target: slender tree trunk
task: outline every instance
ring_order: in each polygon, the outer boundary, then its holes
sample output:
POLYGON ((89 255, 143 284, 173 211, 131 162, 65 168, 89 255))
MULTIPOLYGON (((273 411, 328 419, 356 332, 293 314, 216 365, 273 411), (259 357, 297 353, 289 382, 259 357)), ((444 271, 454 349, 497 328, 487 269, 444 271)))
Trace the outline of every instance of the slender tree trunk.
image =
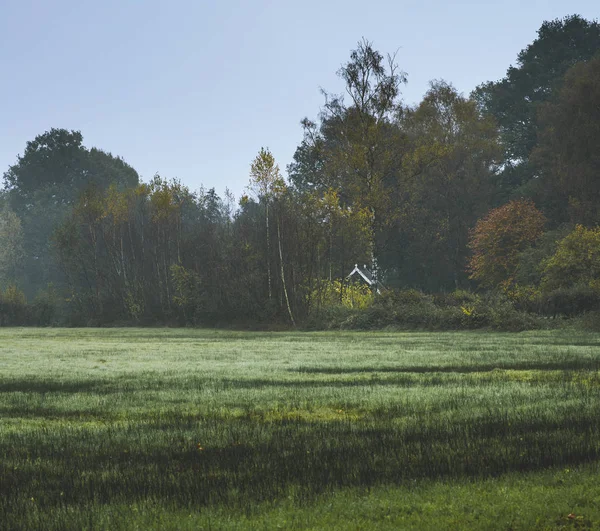
POLYGON ((372 288, 374 295, 377 295, 377 292, 379 280, 379 274, 378 259, 379 251, 377 247, 376 236, 376 213, 375 208, 371 207, 371 211, 372 215, 371 224, 370 230, 372 243, 371 248, 371 270, 372 278, 374 282, 372 288))
POLYGON ((333 248, 333 220, 330 220, 329 235, 329 282, 333 281, 332 280, 332 262, 333 256, 332 258, 333 248))
POLYGON ((169 271, 167 263, 167 258, 170 257, 170 248, 167 237, 165 228, 163 228, 163 234, 165 245, 165 249, 163 253, 164 277, 166 293, 167 308, 170 313, 171 307, 171 297, 169 283, 169 271))
POLYGON ((280 224, 279 218, 277 218, 277 227, 278 243, 280 263, 281 275, 283 289, 287 307, 288 313, 293 326, 296 327, 296 325, 291 308, 289 300, 287 288, 284 273, 284 267, 283 262, 281 241, 280 224))
POLYGON ((266 199, 266 232, 267 254, 267 262, 268 284, 268 297, 270 301, 272 298, 272 281, 271 276, 270 257, 271 253, 270 248, 269 220, 269 208, 268 199, 266 199))
POLYGON ((125 262, 124 241, 123 232, 123 228, 121 225, 120 230, 120 243, 121 265, 121 269, 125 286, 127 286, 127 276, 125 262))
POLYGON ((100 294, 100 273, 98 265, 98 245, 97 240, 96 227, 90 224, 90 233, 93 244, 94 252, 94 266, 95 284, 96 306, 97 316, 102 313, 102 306, 100 294))

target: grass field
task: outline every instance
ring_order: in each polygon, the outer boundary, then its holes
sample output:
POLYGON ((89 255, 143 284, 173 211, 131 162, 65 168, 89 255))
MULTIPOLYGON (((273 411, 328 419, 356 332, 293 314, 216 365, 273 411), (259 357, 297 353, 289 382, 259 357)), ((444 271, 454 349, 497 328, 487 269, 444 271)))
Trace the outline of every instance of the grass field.
POLYGON ((512 334, 478 333, 253 333, 177 329, 0 329, 0 529, 270 529, 274 528, 401 529, 584 529, 600 526, 600 335, 559 331, 512 334))

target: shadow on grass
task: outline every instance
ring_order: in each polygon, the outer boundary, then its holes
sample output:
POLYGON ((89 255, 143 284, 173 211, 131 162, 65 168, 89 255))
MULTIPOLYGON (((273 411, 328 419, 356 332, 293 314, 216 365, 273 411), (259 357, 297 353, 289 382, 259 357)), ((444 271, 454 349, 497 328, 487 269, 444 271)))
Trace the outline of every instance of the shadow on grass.
POLYGON ((69 394, 78 393, 88 393, 93 392, 98 393, 101 388, 110 385, 109 382, 94 380, 77 381, 71 380, 64 381, 56 380, 42 380, 27 378, 29 379, 14 379, 0 382, 0 393, 13 393, 17 392, 28 393, 65 393, 69 394))
MULTIPOLYGON (((32 380, 13 379, 0 384, 0 394, 18 393, 40 395, 42 399, 53 394, 76 394, 101 396, 128 393, 155 393, 168 391, 187 392, 242 390, 273 388, 290 389, 384 387, 410 387, 455 386, 458 382, 462 386, 494 385, 494 374, 498 372, 498 378, 503 378, 503 371, 564 371, 563 377, 552 381, 561 381, 572 382, 572 371, 600 371, 600 363, 593 360, 576 360, 568 362, 528 363, 453 366, 365 367, 306 367, 298 369, 284 369, 289 373, 308 376, 304 378, 246 378, 198 377, 185 380, 154 378, 151 383, 134 378, 126 378, 107 380, 67 381, 32 380), (468 379, 460 376, 470 374, 485 374, 492 377, 488 379, 468 379), (310 378, 310 376, 332 376, 331 380, 310 378), (363 377, 352 379, 352 375, 363 377), (379 378, 379 374, 387 376, 379 378), (343 377, 336 380, 335 376, 343 377)), ((26 408, 19 411, 17 406, 3 408, 2 413, 15 415, 20 414, 27 415, 30 411, 34 416, 55 415, 53 411, 44 408, 44 404, 29 404, 26 408)), ((543 378, 540 382, 548 385, 551 381, 543 378)), ((535 381, 526 381, 529 385, 535 381)), ((182 401, 189 400, 183 396, 182 401)), ((80 415, 75 411, 74 416, 80 415)))
POLYGON ((382 373, 461 373, 466 374, 471 373, 490 372, 496 370, 559 370, 564 371, 587 370, 600 370, 600 358, 596 359, 576 359, 559 362, 554 361, 544 362, 530 362, 481 364, 434 366, 406 366, 402 367, 394 366, 368 367, 305 367, 297 369, 288 369, 289 372, 312 374, 333 374, 382 373))
POLYGON ((178 422, 147 424, 116 438, 116 428, 101 441, 86 433, 46 436, 42 433, 30 440, 8 437, 0 442, 0 481, 4 494, 0 508, 9 509, 12 500, 34 498, 40 506, 85 505, 92 502, 109 503, 128 503, 143 499, 163 500, 182 507, 215 505, 238 506, 281 498, 293 489, 307 499, 339 487, 369 487, 382 484, 401 484, 416 479, 450 477, 489 477, 513 471, 528 471, 555 466, 569 466, 596 460, 600 457, 599 428, 594 421, 594 412, 577 413, 574 409, 573 415, 546 422, 529 419, 510 423, 502 419, 470 420, 443 426, 432 423, 418 424, 404 431, 388 426, 343 422, 338 423, 285 421, 266 424, 245 419, 223 422, 218 426, 228 444, 211 445, 200 425, 194 440, 169 435, 178 433, 178 422), (197 447, 199 440, 205 447, 197 447))

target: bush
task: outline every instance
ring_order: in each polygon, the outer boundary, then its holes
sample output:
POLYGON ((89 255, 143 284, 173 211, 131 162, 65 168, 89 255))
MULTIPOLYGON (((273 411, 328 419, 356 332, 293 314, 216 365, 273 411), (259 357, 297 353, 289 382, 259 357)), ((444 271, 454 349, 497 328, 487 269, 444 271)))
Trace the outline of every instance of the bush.
POLYGON ((368 330, 387 328, 437 330, 462 330, 487 328, 496 330, 515 331, 540 328, 547 325, 539 317, 517 310, 509 298, 503 295, 494 294, 481 296, 465 291, 457 291, 450 294, 426 295, 414 289, 395 292, 387 292, 376 298, 371 306, 362 310, 346 311, 339 307, 334 311, 330 308, 320 314, 318 319, 309 320, 307 328, 368 330))
POLYGON ((516 309, 514 305, 506 295, 490 293, 482 298, 479 308, 481 315, 486 327, 498 331, 507 331, 516 332, 542 328, 546 326, 541 318, 532 314, 516 309))
POLYGON ((351 313, 341 324, 340 329, 368 330, 384 328, 394 323, 393 319, 385 308, 373 306, 364 310, 351 313))
POLYGON ((435 304, 441 307, 457 307, 457 308, 474 305, 478 303, 480 298, 477 294, 464 290, 458 289, 450 293, 443 293, 435 294, 433 297, 435 304))
POLYGON ((600 332, 600 311, 591 311, 585 313, 577 318, 575 318, 572 322, 575 328, 582 329, 588 331, 596 332, 600 332))
POLYGON ((23 292, 19 290, 16 286, 11 285, 6 288, 3 294, 0 290, 0 326, 22 326, 28 324, 29 320, 29 310, 25 296, 23 292))
POLYGON ((555 317, 561 315, 571 317, 592 311, 600 310, 600 293, 584 284, 580 284, 573 287, 565 288, 559 288, 542 295, 540 303, 540 311, 542 314, 555 317))
POLYGON ((359 313, 359 311, 340 305, 332 305, 323 307, 317 310, 312 311, 304 322, 302 327, 308 330, 332 330, 341 329, 346 321, 354 315, 359 313))
POLYGON ((56 325, 59 311, 59 297, 52 284, 45 290, 41 290, 37 295, 33 303, 31 311, 32 317, 32 324, 39 326, 51 326, 56 325))
POLYGON ((317 282, 311 293, 310 299, 311 311, 320 311, 324 308, 339 306, 343 306, 349 308, 364 309, 371 305, 373 301, 373 295, 369 286, 359 283, 343 283, 338 280, 322 280, 317 282))
POLYGON ((547 289, 566 288, 585 284, 591 287, 600 277, 600 226, 591 230, 578 224, 574 230, 558 242, 556 251, 553 256, 543 262, 543 271, 542 286, 547 289))
POLYGON ((426 295, 420 291, 415 289, 409 289, 405 290, 386 290, 374 300, 377 306, 383 307, 387 306, 392 307, 402 305, 413 305, 433 302, 433 297, 426 295))
POLYGON ((504 293, 511 302, 516 310, 532 313, 539 313, 540 311, 542 300, 542 295, 540 289, 532 286, 524 286, 516 284, 509 288, 504 293))

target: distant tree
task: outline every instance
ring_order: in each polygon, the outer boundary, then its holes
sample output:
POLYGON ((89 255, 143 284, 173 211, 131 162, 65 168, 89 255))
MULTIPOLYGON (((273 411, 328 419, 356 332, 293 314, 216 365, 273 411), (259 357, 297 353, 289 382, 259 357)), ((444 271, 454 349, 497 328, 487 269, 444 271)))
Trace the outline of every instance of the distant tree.
POLYGON ((469 246, 473 253, 469 262, 468 269, 471 274, 470 278, 478 281, 482 286, 490 288, 507 287, 513 282, 517 271, 519 254, 534 243, 542 234, 546 220, 544 216, 531 201, 519 200, 510 202, 489 212, 486 217, 478 221, 471 233, 469 246))
POLYGON ((84 146, 81 132, 62 129, 51 129, 27 143, 23 154, 4 174, 4 195, 9 206, 20 218, 23 230, 24 259, 23 263, 24 287, 29 297, 33 297, 38 290, 44 288, 50 283, 61 284, 64 279, 55 259, 52 244, 52 232, 68 218, 72 208, 77 204, 80 195, 91 187, 104 191, 114 182, 119 188, 135 187, 138 182, 138 173, 121 159, 94 148, 88 149, 84 146))
POLYGON ((300 190, 317 190, 323 193, 329 189, 336 190, 343 206, 350 206, 358 210, 365 208, 371 213, 370 229, 374 264, 383 252, 382 234, 393 219, 396 176, 392 170, 401 152, 394 122, 400 103, 400 87, 406 80, 406 74, 399 69, 394 56, 385 57, 373 48, 372 43, 363 39, 351 53, 349 61, 340 68, 338 75, 345 83, 345 95, 334 95, 324 92, 325 102, 318 125, 307 119, 303 120, 304 139, 295 154, 294 161, 288 168, 293 185, 300 190))
POLYGON ((23 245, 23 232, 21 222, 17 215, 6 207, 4 209, 0 204, 0 289, 4 286, 18 282, 22 277, 22 266, 24 254, 23 245))
POLYGON ((550 101, 540 106, 539 118, 540 128, 538 145, 531 156, 540 171, 541 194, 546 209, 555 223, 569 221, 590 226, 600 222, 600 55, 593 60, 576 64, 568 71, 561 87, 550 101))
POLYGON ((452 85, 442 81, 432 83, 422 102, 418 106, 404 110, 400 124, 408 139, 408 148, 403 159, 400 187, 404 199, 401 205, 402 217, 398 227, 408 245, 401 246, 405 268, 415 273, 413 277, 420 285, 430 289, 453 288, 466 279, 464 272, 467 253, 468 231, 488 208, 491 189, 490 181, 500 155, 497 131, 493 119, 481 115, 474 101, 461 96, 452 85))
POLYGON ((13 284, 9 284, 3 292, 0 288, 0 326, 22 326, 28 324, 28 314, 27 301, 24 293, 13 284))
POLYGON ((62 129, 51 129, 27 143, 24 154, 18 157, 17 164, 11 166, 4 175, 4 184, 13 208, 18 213, 25 209, 32 207, 40 193, 47 193, 56 204, 74 204, 81 191, 92 185, 105 190, 112 182, 122 186, 133 187, 138 183, 139 178, 134 169, 119 158, 95 148, 89 150, 83 146, 83 138, 81 132, 62 129))
POLYGON ((555 254, 543 262, 543 270, 542 285, 547 289, 568 288, 578 284, 585 284, 592 288, 600 290, 600 227, 589 229, 581 225, 577 225, 574 230, 558 242, 555 254))
POLYGON ((555 254, 559 242, 573 230, 573 225, 566 224, 561 226, 557 229, 544 232, 538 240, 536 240, 535 245, 527 248, 519 254, 518 261, 518 269, 515 278, 515 282, 518 286, 535 288, 539 287, 542 281, 543 272, 545 261, 555 254))
POLYGON ((539 105, 549 100, 557 91, 567 70, 577 62, 590 60, 600 49, 600 24, 595 21, 588 21, 577 15, 573 15, 565 18, 544 22, 538 31, 538 38, 518 54, 516 66, 511 66, 502 80, 483 84, 476 89, 474 95, 485 111, 493 115, 500 127, 505 153, 505 167, 498 180, 500 198, 508 198, 511 194, 518 193, 520 187, 527 184, 535 175, 535 171, 530 164, 530 155, 537 142, 538 123, 537 116, 539 105))
POLYGON ((262 148, 252 163, 250 170, 250 179, 249 188, 264 205, 265 210, 266 244, 266 257, 268 288, 268 297, 272 300, 272 282, 271 259, 270 233, 269 220, 269 208, 274 196, 279 188, 283 187, 283 179, 281 175, 279 167, 276 163, 273 155, 268 149, 262 148))

